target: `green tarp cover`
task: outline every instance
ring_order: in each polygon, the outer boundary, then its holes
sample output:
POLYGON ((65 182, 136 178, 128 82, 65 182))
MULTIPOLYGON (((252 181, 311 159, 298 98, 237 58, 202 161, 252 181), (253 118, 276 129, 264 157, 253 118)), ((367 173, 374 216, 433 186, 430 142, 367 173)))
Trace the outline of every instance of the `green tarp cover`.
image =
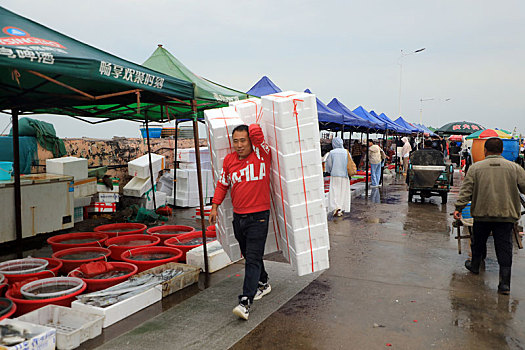
MULTIPOLYGON (((34 136, 40 145, 47 150, 52 152, 55 158, 61 157, 66 155, 66 149, 63 141, 57 137, 53 124, 25 117, 19 120, 19 136, 34 136)), ((12 128, 9 134, 12 135, 12 128)))
POLYGON ((172 77, 122 59, 74 39, 0 7, 0 110, 4 111, 15 108, 23 112, 30 112, 116 118, 141 119, 147 113, 150 119, 158 120, 164 117, 166 108, 173 108, 172 113, 178 112, 187 113, 192 112, 188 102, 194 97, 193 83, 172 77), (128 91, 136 89, 140 91, 140 115, 137 114, 136 105, 137 95, 128 91), (120 92, 119 96, 104 96, 120 92), (54 81, 44 78, 42 74, 54 81))
POLYGON ((249 96, 245 93, 222 86, 196 75, 192 72, 168 51, 160 45, 155 51, 143 64, 143 66, 182 80, 189 81, 195 84, 195 98, 199 103, 209 101, 221 104, 248 98, 249 96))

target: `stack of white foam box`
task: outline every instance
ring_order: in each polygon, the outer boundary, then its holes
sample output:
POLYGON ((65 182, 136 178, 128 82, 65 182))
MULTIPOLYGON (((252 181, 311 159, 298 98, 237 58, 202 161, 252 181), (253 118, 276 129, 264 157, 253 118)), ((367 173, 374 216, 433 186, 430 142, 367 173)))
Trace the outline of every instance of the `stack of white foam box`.
POLYGON ((88 162, 86 158, 68 157, 61 157, 63 158, 46 159, 46 172, 52 174, 68 175, 74 177, 74 181, 73 185, 75 198, 87 197, 96 193, 96 178, 92 177, 88 179, 88 162))
POLYGON ((272 153, 271 181, 274 207, 277 215, 278 230, 281 240, 281 249, 284 255, 290 262, 300 276, 329 268, 329 240, 324 199, 324 189, 315 94, 285 92, 262 97, 263 114, 261 118, 272 153))
MULTIPOLYGON (((199 196, 198 180, 197 169, 177 169, 177 183, 175 197, 175 205, 182 207, 196 207, 200 205, 199 196)), ((204 203, 209 203, 214 193, 214 184, 212 172, 211 170, 201 169, 201 175, 204 203)))
MULTIPOLYGON (((177 155, 178 168, 183 169, 196 169, 196 157, 194 148, 189 148, 185 149, 177 149, 177 155)), ((205 169, 210 170, 212 169, 211 164, 211 159, 210 152, 208 147, 200 147, 199 149, 200 155, 201 169, 205 169)))
MULTIPOLYGON (((211 152, 211 159, 213 170, 213 178, 216 184, 218 180, 221 172, 224 158, 233 151, 232 130, 239 125, 244 124, 237 113, 234 107, 224 107, 226 108, 212 109, 204 111, 205 120, 208 132, 208 142, 211 152)), ((232 261, 238 261, 241 257, 240 248, 234 235, 232 222, 233 220, 233 207, 229 193, 219 207, 216 226, 217 236, 223 248, 232 261)))
MULTIPOLYGON (((253 98, 245 100, 230 102, 230 106, 234 108, 245 125, 249 125, 262 122, 263 109, 260 98, 253 98)), ((276 252, 281 248, 279 240, 278 230, 278 226, 275 219, 276 217, 272 204, 271 206, 268 233, 265 249, 265 254, 276 252)), ((266 125, 261 125, 266 140, 268 140, 268 130, 266 130, 266 125)), ((274 202, 273 195, 271 192, 271 199, 272 203, 274 202)))
MULTIPOLYGON (((152 188, 150 176, 150 169, 149 154, 145 155, 133 160, 128 163, 128 172, 133 178, 123 187, 123 194, 126 196, 138 197, 143 198, 143 206, 149 209, 153 209, 152 193, 151 195, 152 188)), ((165 156, 155 154, 151 152, 151 163, 154 179, 156 182, 159 172, 165 169, 165 156)), ((166 196, 161 194, 160 194, 156 204, 158 207, 166 204, 166 196)), ((155 194, 157 199, 157 191, 155 194)))

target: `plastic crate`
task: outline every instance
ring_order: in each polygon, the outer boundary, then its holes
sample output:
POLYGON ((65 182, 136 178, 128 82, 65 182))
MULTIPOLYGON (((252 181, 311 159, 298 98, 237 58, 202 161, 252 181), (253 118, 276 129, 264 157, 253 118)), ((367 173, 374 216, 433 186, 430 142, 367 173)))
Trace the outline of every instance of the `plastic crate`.
MULTIPOLYGON (((153 127, 149 127, 149 137, 152 138, 161 138, 162 128, 153 127)), ((140 131, 143 139, 147 138, 146 128, 140 128, 140 131)))
POLYGON ((55 305, 49 305, 19 317, 18 320, 32 323, 56 329, 56 347, 60 350, 67 350, 77 348, 80 344, 101 334, 104 317, 97 315, 86 313, 69 308, 55 305))
POLYGON ((74 223, 82 222, 84 218, 84 207, 75 207, 74 210, 74 223))

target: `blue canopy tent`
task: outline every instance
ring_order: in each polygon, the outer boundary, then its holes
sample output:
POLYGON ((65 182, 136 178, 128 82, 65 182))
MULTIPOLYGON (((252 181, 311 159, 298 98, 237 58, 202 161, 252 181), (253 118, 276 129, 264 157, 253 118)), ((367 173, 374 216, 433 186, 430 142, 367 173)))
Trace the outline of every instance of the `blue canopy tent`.
POLYGON ((280 92, 282 92, 282 90, 271 81, 267 76, 263 76, 247 93, 248 94, 254 96, 260 97, 263 96, 280 92))
MULTIPOLYGON (((343 114, 335 111, 331 109, 323 103, 320 99, 316 97, 319 126, 321 130, 331 129, 329 130, 340 130, 342 125, 344 124, 344 118, 343 114)), ((304 92, 308 93, 312 93, 308 88, 304 92)))
POLYGON ((370 129, 376 129, 380 127, 379 125, 368 120, 362 118, 358 116, 354 113, 337 99, 338 98, 333 98, 327 106, 333 110, 340 113, 345 117, 343 121, 344 125, 354 129, 354 131, 367 131, 370 129))
POLYGON ((409 130, 397 124, 389 118, 383 113, 379 115, 372 110, 369 113, 379 119, 385 122, 387 125, 388 130, 392 130, 396 133, 403 134, 410 134, 412 130, 409 130))
POLYGON ((407 122, 401 117, 400 117, 394 121, 395 123, 400 125, 405 128, 411 130, 411 132, 416 133, 420 132, 419 129, 407 122))
POLYGON ((428 133, 431 136, 435 136, 437 135, 425 126, 421 124, 414 124, 419 127, 423 130, 424 130, 424 133, 428 133))
POLYGON ((387 130, 387 126, 385 122, 377 118, 372 115, 361 106, 360 106, 353 110, 355 114, 362 118, 370 121, 374 123, 379 126, 375 130, 383 131, 387 130))

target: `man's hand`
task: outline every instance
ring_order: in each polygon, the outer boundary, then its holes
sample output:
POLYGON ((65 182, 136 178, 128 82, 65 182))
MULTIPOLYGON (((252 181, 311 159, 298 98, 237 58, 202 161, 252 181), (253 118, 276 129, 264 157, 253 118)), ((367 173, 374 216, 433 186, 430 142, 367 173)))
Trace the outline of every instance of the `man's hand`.
POLYGON ((456 220, 460 220, 462 217, 462 215, 460 211, 455 210, 453 214, 454 219, 456 220))
POLYGON ((216 204, 212 204, 212 207, 209 216, 209 221, 210 225, 215 225, 216 223, 217 211, 218 205, 216 204))

